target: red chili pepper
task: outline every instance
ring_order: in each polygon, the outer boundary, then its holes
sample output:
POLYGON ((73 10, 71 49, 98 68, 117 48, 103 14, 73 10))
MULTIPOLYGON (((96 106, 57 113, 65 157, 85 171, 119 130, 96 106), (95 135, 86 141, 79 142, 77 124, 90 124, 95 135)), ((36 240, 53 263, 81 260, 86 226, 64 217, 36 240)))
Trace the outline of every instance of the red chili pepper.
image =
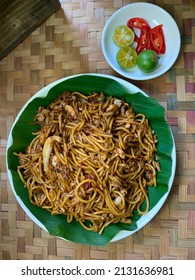
POLYGON ((150 38, 152 49, 158 54, 164 54, 166 50, 166 47, 164 37, 162 26, 163 25, 159 25, 155 27, 150 30, 150 38))
POLYGON ((146 49, 150 49, 150 28, 148 27, 142 27, 140 31, 140 37, 139 37, 136 49, 136 52, 139 54, 142 50, 146 49))
POLYGON ((150 49, 154 50, 157 54, 164 54, 166 50, 166 48, 163 30, 163 25, 161 24, 153 28, 151 28, 147 22, 147 21, 142 18, 136 17, 132 18, 130 18, 127 22, 127 26, 131 28, 134 31, 135 37, 134 41, 137 43, 136 52, 139 54, 142 50, 146 49, 150 49), (139 38, 135 33, 135 29, 139 29, 140 33, 140 34, 139 38))
POLYGON ((153 50, 158 54, 160 54, 162 49, 162 44, 163 42, 162 35, 159 33, 151 30, 150 35, 151 45, 153 50))
POLYGON ((136 28, 141 29, 143 27, 149 27, 148 23, 142 18, 134 17, 136 18, 132 18, 128 20, 127 25, 128 26, 132 28, 136 28))

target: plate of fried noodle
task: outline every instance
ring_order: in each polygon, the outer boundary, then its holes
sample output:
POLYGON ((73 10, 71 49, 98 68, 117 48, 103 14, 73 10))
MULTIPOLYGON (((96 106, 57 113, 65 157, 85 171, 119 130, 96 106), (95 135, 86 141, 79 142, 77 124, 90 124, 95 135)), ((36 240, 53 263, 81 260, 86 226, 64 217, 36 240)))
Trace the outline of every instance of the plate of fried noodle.
POLYGON ((157 101, 132 84, 119 78, 101 74, 81 74, 63 78, 48 85, 35 94, 24 106, 19 113, 14 122, 8 138, 6 159, 9 182, 19 204, 30 218, 43 229, 53 235, 76 243, 99 246, 104 246, 108 243, 122 239, 136 232, 148 223, 158 212, 166 200, 171 188, 174 178, 176 162, 176 153, 173 135, 165 117, 165 110, 157 101))

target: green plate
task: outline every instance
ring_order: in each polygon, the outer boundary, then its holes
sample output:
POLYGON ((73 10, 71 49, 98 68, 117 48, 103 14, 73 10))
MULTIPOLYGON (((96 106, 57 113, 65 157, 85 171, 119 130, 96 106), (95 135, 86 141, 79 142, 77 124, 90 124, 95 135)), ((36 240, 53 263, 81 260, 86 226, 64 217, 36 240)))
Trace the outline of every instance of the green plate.
POLYGON ((174 140, 169 126, 165 118, 165 110, 155 99, 148 97, 145 93, 135 86, 130 83, 118 78, 106 75, 96 74, 82 74, 64 78, 53 83, 45 87, 35 94, 24 106, 16 118, 9 135, 6 155, 8 176, 11 187, 20 205, 31 219, 43 229, 47 231, 52 235, 74 242, 89 245, 104 246, 109 242, 115 241, 128 236, 134 233, 148 223, 160 209, 165 201, 171 188, 175 172, 176 156, 174 140), (157 148, 157 156, 160 163, 161 169, 157 176, 157 187, 148 187, 148 191, 150 206, 150 210, 146 215, 140 216, 135 210, 131 225, 120 223, 110 225, 100 234, 86 230, 75 220, 69 224, 66 220, 66 216, 61 215, 53 216, 47 211, 30 203, 27 190, 20 179, 16 169, 19 164, 18 157, 13 154, 15 152, 24 152, 33 137, 32 133, 40 127, 36 124, 32 124, 34 117, 39 106, 48 106, 58 96, 67 90, 70 91, 79 91, 85 94, 95 91, 102 92, 107 96, 113 96, 125 99, 134 109, 136 113, 141 113, 145 114, 158 139, 157 148))

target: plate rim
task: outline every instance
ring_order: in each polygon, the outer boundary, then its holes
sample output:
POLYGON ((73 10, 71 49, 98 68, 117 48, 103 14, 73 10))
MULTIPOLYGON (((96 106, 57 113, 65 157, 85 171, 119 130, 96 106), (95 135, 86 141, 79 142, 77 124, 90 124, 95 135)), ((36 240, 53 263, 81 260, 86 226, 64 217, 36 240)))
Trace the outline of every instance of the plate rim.
MULTIPOLYGON (((109 78, 116 81, 125 87, 125 88, 129 94, 133 94, 139 91, 142 94, 149 98, 150 96, 142 90, 130 82, 125 80, 121 78, 106 74, 94 73, 84 73, 80 74, 77 74, 61 78, 56 80, 42 88, 38 91, 29 99, 25 103, 21 109, 18 113, 13 123, 9 132, 6 148, 6 167, 8 176, 8 180, 15 197, 19 204, 31 220, 41 228, 49 233, 45 226, 35 217, 25 205, 21 199, 16 193, 13 182, 13 178, 10 170, 8 164, 8 151, 13 143, 12 131, 20 116, 26 108, 31 101, 38 97, 46 97, 50 89, 57 84, 66 80, 81 76, 89 75, 102 77, 109 78)), ((167 122, 172 138, 173 144, 171 156, 172 160, 172 171, 171 176, 169 179, 167 192, 164 195, 152 209, 146 214, 139 219, 137 223, 137 229, 132 231, 128 231, 122 230, 117 233, 108 243, 117 241, 127 237, 133 234, 149 223, 154 216, 159 212, 166 200, 169 194, 172 187, 173 181, 175 176, 176 166, 176 147, 175 142, 171 128, 168 122, 167 122)), ((72 241, 66 239, 61 237, 55 236, 67 241, 72 242, 72 241)))
POLYGON ((179 55, 181 47, 181 37, 179 29, 177 24, 175 20, 166 10, 159 6, 152 3, 142 2, 139 2, 135 3, 131 3, 124 6, 120 8, 111 15, 108 19, 103 29, 102 33, 101 42, 101 46, 104 57, 112 69, 122 76, 133 80, 147 80, 156 78, 164 74, 165 73, 173 66, 177 59, 179 55), (171 63, 167 66, 166 66, 159 72, 152 74, 154 72, 148 73, 143 73, 142 77, 137 77, 131 74, 130 72, 126 71, 118 66, 119 67, 115 67, 109 58, 108 59, 105 41, 104 37, 105 38, 107 34, 107 30, 109 26, 110 23, 117 14, 122 12, 122 11, 134 6, 141 6, 143 10, 144 6, 146 6, 155 8, 168 16, 173 23, 177 31, 177 38, 178 42, 176 45, 177 49, 176 47, 175 57, 171 63))

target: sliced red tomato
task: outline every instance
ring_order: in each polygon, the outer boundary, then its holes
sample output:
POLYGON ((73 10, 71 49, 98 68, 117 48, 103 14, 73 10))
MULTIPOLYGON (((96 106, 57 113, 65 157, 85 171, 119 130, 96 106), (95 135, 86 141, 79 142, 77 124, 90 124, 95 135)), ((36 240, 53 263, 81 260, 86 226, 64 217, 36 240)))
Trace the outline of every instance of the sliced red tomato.
POLYGON ((148 23, 142 18, 136 17, 134 18, 132 18, 128 20, 127 25, 128 26, 132 28, 136 28, 140 29, 144 27, 149 27, 148 23))
POLYGON ((163 25, 159 25, 155 27, 150 30, 150 36, 151 46, 154 51, 158 54, 164 54, 166 50, 166 47, 164 37, 162 26, 163 25))
POLYGON ((142 27, 140 31, 140 37, 139 37, 136 49, 136 52, 139 54, 142 50, 146 49, 150 49, 150 27, 142 27))

